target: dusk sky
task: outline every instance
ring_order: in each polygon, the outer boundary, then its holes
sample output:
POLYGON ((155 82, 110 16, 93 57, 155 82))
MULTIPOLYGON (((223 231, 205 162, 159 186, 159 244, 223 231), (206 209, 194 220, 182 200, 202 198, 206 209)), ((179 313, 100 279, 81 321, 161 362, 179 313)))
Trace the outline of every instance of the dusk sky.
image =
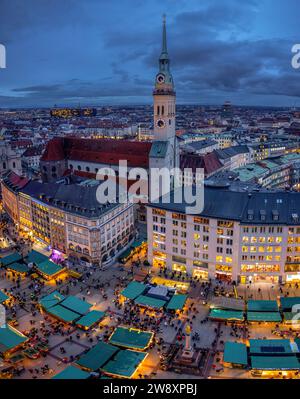
POLYGON ((167 13, 168 48, 177 95, 177 103, 220 104, 226 100, 243 105, 300 106, 300 69, 294 70, 291 65, 291 48, 296 43, 300 43, 300 0, 94 0, 0 0, 0 42, 6 46, 7 56, 7 69, 0 69, 0 107, 70 105, 143 104, 152 102, 152 92, 161 46, 161 34, 162 14, 167 13))

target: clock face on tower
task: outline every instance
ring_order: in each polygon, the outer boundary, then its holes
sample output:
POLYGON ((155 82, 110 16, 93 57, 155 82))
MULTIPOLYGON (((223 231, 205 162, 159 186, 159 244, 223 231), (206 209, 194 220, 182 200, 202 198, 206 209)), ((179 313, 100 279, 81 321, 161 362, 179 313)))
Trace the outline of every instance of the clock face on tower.
POLYGON ((163 128, 165 125, 165 124, 164 120, 160 119, 157 121, 157 125, 159 128, 163 128))
POLYGON ((158 74, 156 78, 157 82, 160 84, 165 82, 165 76, 162 74, 158 74))

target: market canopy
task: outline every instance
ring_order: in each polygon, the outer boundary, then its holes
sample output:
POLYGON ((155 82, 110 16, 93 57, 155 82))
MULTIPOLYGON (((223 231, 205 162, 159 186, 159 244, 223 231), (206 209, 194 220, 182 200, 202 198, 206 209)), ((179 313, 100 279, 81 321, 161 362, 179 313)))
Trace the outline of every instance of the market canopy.
POLYGON ((210 301, 211 305, 211 308, 215 308, 233 310, 238 310, 243 311, 245 308, 245 304, 244 300, 233 298, 225 297, 219 296, 221 297, 215 297, 210 301))
POLYGON ((300 297, 281 297, 280 299, 280 303, 282 311, 285 312, 291 312, 293 307, 294 306, 299 305, 299 310, 300 308, 300 297))
POLYGON ((253 322, 281 322, 282 320, 281 316, 279 312, 249 312, 248 310, 247 315, 247 320, 253 322))
POLYGON ((19 253, 15 252, 15 253, 8 255, 0 259, 0 262, 2 266, 7 266, 15 262, 17 262, 22 259, 22 257, 19 253))
POLYGON ((251 356, 251 361, 252 369, 261 370, 298 370, 300 369, 300 365, 298 360, 296 356, 251 356))
POLYGON ((139 282, 133 281, 128 284, 128 285, 120 294, 127 298, 132 300, 136 298, 144 293, 146 289, 146 286, 139 282))
POLYGON ((7 324, 4 328, 0 328, 0 353, 4 353, 8 351, 13 349, 28 340, 28 338, 20 332, 8 325, 7 324))
POLYGON ((159 299, 151 297, 146 296, 144 295, 140 295, 135 299, 135 303, 139 305, 156 309, 161 309, 166 303, 166 301, 164 300, 159 299))
POLYGON ((225 345, 224 349, 223 362, 228 363, 246 366, 248 365, 248 363, 247 346, 245 344, 236 342, 226 342, 225 345))
POLYGON ((174 294, 169 302, 167 306, 167 310, 179 310, 183 309, 184 306, 187 299, 187 295, 179 294, 174 294))
POLYGON ((50 294, 42 298, 39 303, 43 308, 47 309, 55 305, 56 305, 64 299, 65 299, 65 297, 57 291, 55 291, 50 294))
POLYGON ((76 322, 77 326, 88 329, 90 328, 97 323, 98 323, 102 320, 106 313, 101 311, 95 310, 90 311, 90 312, 83 316, 76 322))
POLYGON ((86 353, 81 356, 78 361, 77 359, 77 364, 85 369, 92 371, 97 371, 107 363, 119 349, 105 342, 100 341, 86 353))
POLYGON ((147 356, 147 353, 139 352, 128 350, 120 350, 114 357, 114 358, 107 363, 102 369, 102 371, 110 375, 116 376, 124 378, 132 378, 134 374, 137 370, 140 365, 147 356))
POLYGON ((10 264, 6 267, 7 269, 13 272, 20 273, 28 273, 30 269, 29 268, 26 264, 24 264, 17 262, 13 262, 15 263, 10 264))
POLYGON ((0 289, 0 303, 2 304, 8 300, 9 298, 9 296, 2 291, 0 289))
POLYGON ((111 336, 109 340, 111 344, 131 349, 135 349, 144 350, 148 347, 153 337, 153 332, 146 332, 132 328, 117 327, 111 336))
POLYGON ((81 315, 66 308, 64 307, 59 304, 47 309, 47 312, 52 315, 58 318, 67 323, 69 323, 73 322, 77 320, 81 317, 81 315))
POLYGON ((70 310, 75 312, 81 315, 85 315, 89 310, 92 306, 93 305, 75 296, 69 296, 63 300, 60 304, 61 305, 66 308, 70 309, 70 310))
POLYGON ((249 340, 250 344, 250 354, 265 355, 270 355, 274 354, 277 355, 281 354, 281 355, 294 353, 292 349, 290 340, 286 339, 251 339, 249 340))
POLYGON ((300 318, 299 317, 300 313, 298 312, 284 312, 283 314, 283 318, 284 322, 288 323, 289 324, 297 324, 297 326, 300 322, 300 318))
POLYGON ((61 372, 55 375, 52 379, 73 379, 75 380, 86 379, 90 377, 90 373, 89 373, 78 368, 72 365, 69 366, 61 372))
POLYGON ((210 319, 220 320, 231 321, 243 321, 244 319, 244 315, 242 311, 231 310, 215 309, 211 309, 209 316, 210 319))
POLYGON ((276 301, 274 300, 249 300, 247 304, 247 308, 248 312, 256 312, 254 311, 263 312, 278 312, 278 305, 276 301))
POLYGON ((37 265, 44 262, 44 261, 48 260, 48 257, 45 255, 35 250, 31 250, 27 255, 25 258, 26 263, 33 263, 36 265, 37 265))
POLYGON ((56 275, 63 270, 64 270, 64 268, 57 264, 47 259, 48 260, 43 261, 43 262, 36 265, 36 271, 47 277, 52 277, 56 275))

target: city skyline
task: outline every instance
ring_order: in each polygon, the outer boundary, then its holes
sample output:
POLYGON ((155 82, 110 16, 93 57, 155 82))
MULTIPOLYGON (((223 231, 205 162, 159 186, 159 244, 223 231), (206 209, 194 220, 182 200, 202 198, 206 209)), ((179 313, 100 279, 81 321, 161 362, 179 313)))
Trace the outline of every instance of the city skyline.
POLYGON ((268 0, 258 2, 254 0, 241 5, 235 0, 225 2, 205 1, 200 4, 195 1, 143 1, 135 0, 120 2, 112 1, 108 4, 91 0, 82 4, 69 0, 62 4, 56 0, 47 5, 31 0, 25 4, 21 1, 13 6, 7 1, 2 2, 0 20, 0 40, 7 48, 7 68, 0 70, 0 107, 25 107, 63 105, 115 105, 152 104, 151 92, 153 85, 153 77, 157 67, 157 58, 161 48, 160 28, 162 15, 167 14, 168 44, 177 95, 179 104, 221 104, 228 100, 237 105, 254 106, 297 106, 300 86, 299 71, 291 67, 292 47, 297 41, 297 17, 299 13, 296 0, 287 1, 283 9, 281 0, 275 3, 268 0))

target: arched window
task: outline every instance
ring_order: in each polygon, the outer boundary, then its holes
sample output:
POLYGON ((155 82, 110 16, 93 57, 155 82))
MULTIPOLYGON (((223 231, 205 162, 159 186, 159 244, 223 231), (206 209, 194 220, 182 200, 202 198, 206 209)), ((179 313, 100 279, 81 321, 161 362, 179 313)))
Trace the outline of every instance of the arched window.
POLYGON ((88 173, 90 170, 90 169, 87 165, 86 170, 88 173))
POLYGON ((77 168, 80 172, 81 170, 81 166, 79 164, 77 168))

